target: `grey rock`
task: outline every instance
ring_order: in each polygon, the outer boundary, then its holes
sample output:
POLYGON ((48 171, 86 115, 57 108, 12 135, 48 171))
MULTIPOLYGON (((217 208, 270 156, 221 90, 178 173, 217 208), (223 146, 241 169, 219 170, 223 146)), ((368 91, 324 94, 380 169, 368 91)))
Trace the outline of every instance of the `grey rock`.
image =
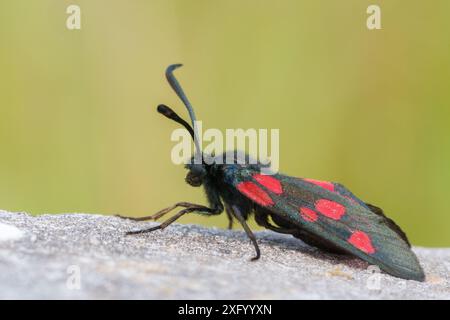
POLYGON ((226 230, 190 225, 174 224, 162 231, 132 236, 124 236, 126 231, 155 226, 154 222, 135 222, 114 217, 89 214, 70 214, 31 216, 27 214, 0 211, 0 299, 245 299, 450 299, 450 249, 414 248, 427 275, 426 282, 407 281, 377 272, 376 268, 356 258, 323 253, 290 236, 264 231, 256 233, 263 254, 259 261, 249 261, 255 250, 243 231, 226 230))

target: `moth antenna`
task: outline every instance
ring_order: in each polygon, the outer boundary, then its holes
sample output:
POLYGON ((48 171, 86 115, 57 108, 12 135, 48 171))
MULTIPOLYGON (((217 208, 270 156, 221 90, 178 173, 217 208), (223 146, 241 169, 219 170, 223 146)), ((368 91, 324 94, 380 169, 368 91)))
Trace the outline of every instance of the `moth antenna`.
POLYGON ((199 142, 198 141, 198 131, 196 123, 196 117, 192 106, 184 92, 181 86, 176 78, 173 73, 174 70, 182 66, 182 64, 174 64, 169 66, 166 70, 166 77, 170 85, 177 95, 182 101, 187 109, 191 120, 194 134, 193 138, 196 149, 196 158, 202 160, 202 154, 199 142))
POLYGON ((168 118, 180 124, 186 128, 189 132, 193 140, 195 139, 194 132, 193 128, 191 126, 188 122, 183 119, 170 108, 163 104, 159 104, 156 111, 168 118))

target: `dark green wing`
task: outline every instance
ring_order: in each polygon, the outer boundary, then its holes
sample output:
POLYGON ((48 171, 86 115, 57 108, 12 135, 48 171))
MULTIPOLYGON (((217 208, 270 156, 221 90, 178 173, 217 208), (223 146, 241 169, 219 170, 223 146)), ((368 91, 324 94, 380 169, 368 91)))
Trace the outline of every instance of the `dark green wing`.
POLYGON ((381 209, 363 202, 356 197, 347 189, 339 184, 308 179, 302 179, 278 174, 270 176, 262 175, 255 169, 246 168, 245 170, 233 170, 232 175, 225 180, 231 183, 241 193, 256 204, 265 208, 278 216, 326 241, 333 243, 335 246, 372 264, 378 265, 381 269, 390 274, 402 278, 423 281, 425 276, 417 258, 410 248, 409 242, 401 229, 390 219, 385 216, 381 209))

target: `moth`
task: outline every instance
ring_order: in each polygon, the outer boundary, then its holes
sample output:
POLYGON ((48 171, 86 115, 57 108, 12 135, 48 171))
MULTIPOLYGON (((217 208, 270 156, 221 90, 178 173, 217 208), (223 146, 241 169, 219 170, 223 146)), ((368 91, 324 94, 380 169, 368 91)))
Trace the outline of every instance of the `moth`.
POLYGON ((188 110, 192 126, 167 106, 161 104, 156 108, 159 113, 183 126, 191 135, 196 148, 195 154, 186 166, 187 171, 186 182, 193 187, 203 186, 209 206, 187 202, 179 202, 148 217, 130 218, 138 221, 158 219, 175 209, 181 208, 176 214, 156 227, 137 231, 131 231, 126 234, 141 234, 165 228, 185 214, 194 212, 209 216, 222 214, 225 210, 231 229, 234 219, 240 223, 254 246, 256 254, 251 260, 257 260, 260 256, 260 250, 254 234, 246 222, 252 214, 257 224, 272 231, 291 235, 310 245, 331 253, 350 254, 379 267, 388 274, 405 279, 423 281, 425 276, 416 256, 413 252, 406 235, 396 223, 385 215, 381 209, 361 200, 339 183, 294 177, 277 173, 272 175, 262 174, 262 166, 259 162, 251 163, 248 156, 244 155, 245 162, 239 161, 242 154, 238 151, 215 156, 216 161, 207 163, 198 142, 195 123, 196 119, 193 108, 173 73, 181 64, 169 65, 166 71, 166 77, 170 85, 188 110), (196 156, 200 161, 195 162, 196 156))

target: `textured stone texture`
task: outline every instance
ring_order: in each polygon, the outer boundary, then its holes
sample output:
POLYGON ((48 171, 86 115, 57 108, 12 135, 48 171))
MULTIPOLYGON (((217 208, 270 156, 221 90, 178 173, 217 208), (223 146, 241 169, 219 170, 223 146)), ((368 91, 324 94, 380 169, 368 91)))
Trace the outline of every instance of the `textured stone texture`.
POLYGON ((136 236, 124 236, 126 231, 153 226, 154 222, 134 222, 109 216, 86 214, 43 215, 35 217, 26 214, 0 211, 0 298, 51 299, 290 299, 450 299, 450 249, 414 248, 427 274, 427 281, 423 283, 398 279, 382 273, 376 273, 364 262, 355 258, 325 254, 306 245, 293 237, 265 231, 256 233, 262 252, 262 258, 255 262, 249 261, 255 252, 244 232, 205 228, 199 226, 174 224, 165 230, 136 236))

